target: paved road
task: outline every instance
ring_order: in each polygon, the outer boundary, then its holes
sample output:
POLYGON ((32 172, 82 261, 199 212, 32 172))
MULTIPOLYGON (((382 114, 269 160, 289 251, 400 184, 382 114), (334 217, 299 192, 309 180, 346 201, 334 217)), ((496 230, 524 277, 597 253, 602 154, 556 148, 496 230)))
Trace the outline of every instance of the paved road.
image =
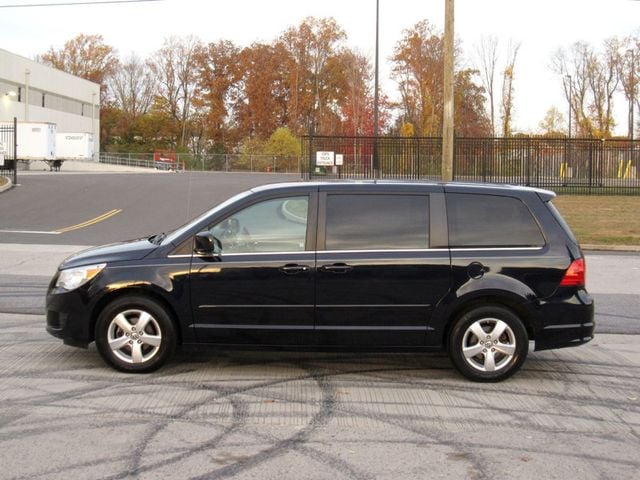
POLYGON ((473 384, 461 378, 443 355, 281 353, 184 350, 165 368, 151 375, 124 375, 104 366, 93 346, 88 351, 65 346, 44 333, 42 316, 0 315, 0 462, 3 479, 133 478, 152 479, 393 479, 457 478, 464 479, 637 479, 640 463, 640 347, 635 336, 600 335, 595 342, 578 348, 532 353, 522 371, 503 384, 473 384))
POLYGON ((3 193, 0 202, 0 243, 56 244, 61 245, 97 245, 146 236, 178 227, 232 195, 258 185, 268 183, 298 181, 298 175, 190 172, 180 174, 170 173, 101 173, 89 174, 44 172, 40 173, 21 173, 19 177, 20 186, 3 193), (121 211, 105 220, 59 234, 52 233, 84 224, 116 209, 121 211), (46 233, 11 233, 11 231, 50 232, 46 233))
POLYGON ((2 479, 66 478, 321 479, 421 479, 425 478, 510 479, 550 478, 635 479, 640 468, 640 350, 638 339, 640 317, 640 255, 589 253, 587 258, 589 287, 597 301, 598 334, 594 342, 578 348, 532 353, 521 372, 507 381, 496 385, 473 384, 461 378, 444 355, 277 353, 182 349, 168 366, 150 375, 123 375, 104 366, 93 345, 87 350, 68 347, 44 332, 43 298, 47 283, 61 258, 86 246, 139 236, 179 224, 232 193, 277 177, 242 175, 140 175, 24 176, 22 187, 0 196, 0 229, 55 230, 85 222, 105 212, 123 209, 108 219, 61 234, 0 234, 0 462, 2 479))

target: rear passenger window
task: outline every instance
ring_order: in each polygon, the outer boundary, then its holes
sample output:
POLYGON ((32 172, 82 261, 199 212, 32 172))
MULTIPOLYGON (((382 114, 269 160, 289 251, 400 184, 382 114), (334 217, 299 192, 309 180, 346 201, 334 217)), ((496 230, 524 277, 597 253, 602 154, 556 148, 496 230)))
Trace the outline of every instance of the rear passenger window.
POLYGON ((451 247, 534 247, 543 246, 545 241, 537 223, 529 210, 521 200, 513 197, 467 194, 447 194, 447 210, 449 230, 449 243, 451 247))
POLYGON ((427 249, 429 244, 428 195, 422 195, 368 194, 350 195, 330 194, 327 198, 326 221, 326 250, 380 250, 403 249, 427 249))

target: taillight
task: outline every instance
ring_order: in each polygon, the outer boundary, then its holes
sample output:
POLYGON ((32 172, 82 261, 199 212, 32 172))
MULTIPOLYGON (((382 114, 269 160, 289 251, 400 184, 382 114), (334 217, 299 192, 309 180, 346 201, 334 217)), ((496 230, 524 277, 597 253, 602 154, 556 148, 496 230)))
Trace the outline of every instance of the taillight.
POLYGON ((582 258, 573 261, 567 270, 560 284, 562 286, 581 287, 585 287, 586 265, 585 260, 582 258))

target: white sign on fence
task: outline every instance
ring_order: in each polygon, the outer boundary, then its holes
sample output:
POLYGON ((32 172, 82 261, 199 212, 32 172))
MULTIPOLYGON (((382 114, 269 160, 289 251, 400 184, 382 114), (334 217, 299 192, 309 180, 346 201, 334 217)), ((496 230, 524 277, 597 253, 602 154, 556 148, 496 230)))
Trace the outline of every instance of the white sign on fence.
POLYGON ((336 154, 335 157, 335 165, 338 166, 342 166, 343 164, 343 154, 336 154))
POLYGON ((317 151, 316 154, 316 166, 334 166, 334 151, 317 151))
POLYGON ((4 166, 4 154, 2 153, 0 153, 0 167, 4 166))

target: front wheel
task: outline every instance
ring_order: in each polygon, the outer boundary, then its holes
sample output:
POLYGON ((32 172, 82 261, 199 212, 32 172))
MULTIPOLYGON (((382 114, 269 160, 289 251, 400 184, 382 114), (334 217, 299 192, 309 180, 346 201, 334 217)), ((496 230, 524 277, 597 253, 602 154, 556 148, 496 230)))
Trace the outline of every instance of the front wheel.
POLYGON ((454 325, 449 338, 449 356, 460 373, 471 380, 483 382, 495 382, 503 380, 515 373, 522 365, 528 352, 528 336, 525 328, 521 321, 512 311, 500 306, 483 306, 472 309, 460 317, 454 325))
POLYGON ((116 300, 106 306, 98 317, 95 329, 95 334, 97 349, 104 360, 113 367, 123 372, 144 373, 154 371, 165 363, 173 354, 176 344, 176 335, 173 323, 165 309, 155 301, 145 297, 137 296, 127 296, 116 300))

